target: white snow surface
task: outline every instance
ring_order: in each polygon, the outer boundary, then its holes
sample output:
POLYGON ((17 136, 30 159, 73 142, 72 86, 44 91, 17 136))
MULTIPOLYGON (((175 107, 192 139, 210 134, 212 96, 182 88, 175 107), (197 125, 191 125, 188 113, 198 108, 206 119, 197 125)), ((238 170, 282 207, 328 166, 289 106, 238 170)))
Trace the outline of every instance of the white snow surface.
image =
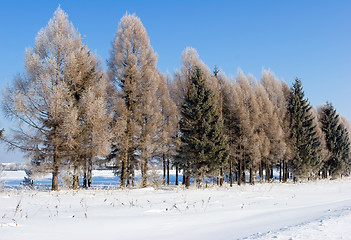
MULTIPOLYGON (((351 177, 332 181, 324 180, 297 184, 289 183, 264 183, 255 185, 212 187, 201 189, 193 187, 187 190, 181 186, 177 187, 173 186, 157 190, 152 188, 140 189, 109 190, 105 189, 83 190, 62 190, 57 192, 19 189, 3 189, 0 193, 0 239, 34 239, 38 240, 55 239, 195 239, 317 239, 351 239, 351 177)), ((108 173, 99 173, 103 175, 108 173)))

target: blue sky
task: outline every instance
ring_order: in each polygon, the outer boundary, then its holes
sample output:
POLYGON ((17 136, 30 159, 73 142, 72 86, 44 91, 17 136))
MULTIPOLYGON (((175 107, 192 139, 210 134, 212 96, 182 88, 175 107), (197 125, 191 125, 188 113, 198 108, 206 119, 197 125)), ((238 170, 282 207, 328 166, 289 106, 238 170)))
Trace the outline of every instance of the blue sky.
MULTIPOLYGON (((283 79, 290 85, 296 77, 301 77, 306 96, 315 107, 328 101, 332 103, 339 113, 351 120, 351 1, 304 1, 300 0, 290 1, 257 0, 219 1, 116 1, 48 0, 26 1, 6 0, 0 2, 0 87, 10 84, 15 74, 23 71, 23 63, 25 48, 33 46, 35 37, 40 29, 46 26, 59 4, 68 15, 73 24, 85 38, 84 42, 105 62, 120 19, 126 12, 134 13, 141 18, 151 40, 151 44, 159 56, 158 67, 164 72, 172 73, 181 65, 181 52, 188 46, 196 48, 201 58, 211 69, 216 63, 228 76, 235 76, 239 67, 246 73, 251 73, 259 79, 262 69, 271 69, 279 78, 283 79)), ((23 161, 19 153, 6 153, 4 147, 0 147, 0 162, 15 161, 23 161)), ((0 128, 12 126, 10 121, 3 118, 0 112, 0 128)))

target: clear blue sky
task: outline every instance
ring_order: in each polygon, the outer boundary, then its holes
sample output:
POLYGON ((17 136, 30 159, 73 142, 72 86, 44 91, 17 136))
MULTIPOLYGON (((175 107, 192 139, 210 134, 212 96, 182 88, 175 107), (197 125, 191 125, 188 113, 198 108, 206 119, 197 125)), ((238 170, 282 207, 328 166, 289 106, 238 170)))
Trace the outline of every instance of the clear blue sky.
MULTIPOLYGON (((281 1, 265 0, 211 1, 125 1, 47 0, 25 1, 5 0, 0 2, 0 88, 12 81, 15 74, 23 71, 23 63, 25 48, 33 46, 35 37, 40 29, 46 26, 59 4, 85 39, 85 43, 105 62, 120 19, 126 12, 134 13, 141 18, 151 40, 151 44, 159 56, 158 65, 161 71, 172 73, 180 67, 181 52, 188 46, 194 47, 204 62, 213 69, 215 64, 229 76, 234 76, 239 68, 259 78, 263 68, 270 69, 280 78, 282 78, 290 85, 296 77, 302 78, 306 96, 315 107, 328 101, 332 102, 339 113, 351 120, 351 1, 307 1, 299 0, 281 1)), ((0 146, 0 162, 22 161, 20 154, 8 153, 0 146)), ((0 114, 0 128, 8 128, 11 123, 0 114)))

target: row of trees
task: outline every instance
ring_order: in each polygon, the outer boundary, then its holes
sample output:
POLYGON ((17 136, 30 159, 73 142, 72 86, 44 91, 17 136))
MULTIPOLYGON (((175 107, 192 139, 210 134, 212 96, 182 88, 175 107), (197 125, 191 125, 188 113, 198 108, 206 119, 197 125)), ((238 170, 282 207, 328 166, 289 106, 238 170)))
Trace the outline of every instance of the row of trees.
POLYGON ((3 139, 10 147, 22 149, 32 160, 34 172, 52 171, 52 189, 57 191, 59 173, 71 171, 73 176, 72 187, 78 188, 80 175, 84 177, 84 186, 90 186, 92 177, 92 165, 103 164, 110 166, 121 179, 121 187, 134 185, 135 170, 141 170, 142 178, 141 187, 147 186, 149 167, 153 164, 163 165, 164 176, 169 184, 169 168, 176 167, 178 185, 178 171, 183 170, 183 183, 188 187, 192 177, 199 185, 212 179, 221 185, 226 178, 232 186, 234 179, 239 184, 246 181, 246 175, 249 174, 249 182, 253 183, 258 171, 261 181, 273 178, 273 168, 279 168, 281 181, 286 181, 291 176, 296 179, 312 178, 320 175, 337 177, 350 171, 350 157, 349 128, 345 119, 339 117, 332 105, 328 103, 317 111, 312 108, 304 96, 301 81, 297 78, 291 90, 284 81, 280 81, 269 71, 264 71, 260 82, 250 75, 246 76, 240 71, 235 79, 230 79, 216 69, 212 74, 193 48, 186 48, 182 56, 182 67, 173 77, 162 74, 157 68, 157 57, 152 48, 145 29, 138 16, 126 14, 120 21, 107 63, 108 71, 104 71, 99 61, 83 42, 79 33, 68 20, 68 15, 58 8, 46 27, 39 32, 33 49, 26 50, 25 73, 16 77, 13 84, 4 90, 3 109, 7 116, 19 121, 18 129, 3 139))

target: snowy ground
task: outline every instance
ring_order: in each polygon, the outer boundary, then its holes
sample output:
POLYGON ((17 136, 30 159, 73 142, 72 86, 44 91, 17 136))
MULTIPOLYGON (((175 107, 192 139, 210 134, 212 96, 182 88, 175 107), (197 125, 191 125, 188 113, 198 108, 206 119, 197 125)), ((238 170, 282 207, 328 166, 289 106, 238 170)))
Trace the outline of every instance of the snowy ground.
MULTIPOLYGON (((58 192, 16 189, 5 188, 0 194, 0 239, 37 239, 125 239, 284 239, 351 239, 351 178, 346 178, 341 180, 311 182, 303 184, 283 184, 277 183, 228 187, 201 189, 194 188, 186 190, 181 187, 171 187, 160 190, 155 190, 151 188, 144 189, 122 190, 117 189, 83 190, 76 191, 68 190, 62 190, 58 192)), ((7 182, 16 180, 16 173, 20 182, 20 172, 9 174, 5 172, 2 177, 3 181, 7 182)), ((106 172, 94 172, 95 177, 114 178, 106 172)))

